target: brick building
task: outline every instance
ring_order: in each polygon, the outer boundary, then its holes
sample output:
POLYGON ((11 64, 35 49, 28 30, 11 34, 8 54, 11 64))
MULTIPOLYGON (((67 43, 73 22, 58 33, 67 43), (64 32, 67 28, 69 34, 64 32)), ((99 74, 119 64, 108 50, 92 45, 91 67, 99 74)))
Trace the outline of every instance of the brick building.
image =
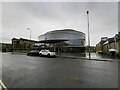
POLYGON ((119 58, 120 56, 120 32, 117 33, 119 34, 117 34, 113 37, 112 38, 108 38, 104 41, 101 40, 97 45, 96 43, 96 52, 100 53, 98 52, 100 52, 104 54, 109 54, 109 49, 112 49, 110 48, 115 49, 116 49, 116 54, 119 58))
POLYGON ((25 39, 21 38, 19 39, 13 38, 12 41, 12 51, 14 52, 15 51, 26 52, 31 50, 35 48, 35 43, 37 43, 37 41, 25 39))

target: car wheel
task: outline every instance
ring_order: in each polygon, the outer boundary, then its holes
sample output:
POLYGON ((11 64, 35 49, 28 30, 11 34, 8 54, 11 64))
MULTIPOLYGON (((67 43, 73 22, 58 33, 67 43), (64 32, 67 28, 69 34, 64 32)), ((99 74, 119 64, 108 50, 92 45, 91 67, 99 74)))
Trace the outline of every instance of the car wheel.
POLYGON ((49 57, 50 57, 50 54, 46 55, 49 57))
POLYGON ((40 55, 41 56, 42 56, 41 52, 40 55))

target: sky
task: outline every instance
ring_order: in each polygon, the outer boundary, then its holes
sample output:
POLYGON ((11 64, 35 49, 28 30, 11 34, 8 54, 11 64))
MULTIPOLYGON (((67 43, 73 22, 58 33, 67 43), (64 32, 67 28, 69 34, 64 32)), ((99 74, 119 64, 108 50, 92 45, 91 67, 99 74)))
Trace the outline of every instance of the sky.
MULTIPOLYGON (((2 38, 2 40, 1 41, 5 43, 11 43, 11 39, 14 38, 23 38, 30 39, 30 30, 26 29, 29 27, 31 29, 32 33, 32 34, 31 38, 34 40, 38 40, 38 36, 45 33, 49 31, 55 30, 66 29, 73 29, 79 31, 80 31, 86 34, 86 44, 87 46, 88 31, 87 20, 87 16, 86 11, 90 11, 89 16, 90 29, 89 27, 90 33, 90 41, 91 45, 95 45, 100 41, 101 37, 107 37, 111 38, 112 37, 116 34, 118 33, 118 3, 116 2, 9 2, 5 1, 7 2, 2 2, 2 9, 0 9, 0 11, 3 13, 0 15, 0 19, 3 18, 0 21, 0 24, 2 24, 2 29, 0 32, 0 38, 2 38)), ((0 4, 1 6, 1 2, 0 4)))

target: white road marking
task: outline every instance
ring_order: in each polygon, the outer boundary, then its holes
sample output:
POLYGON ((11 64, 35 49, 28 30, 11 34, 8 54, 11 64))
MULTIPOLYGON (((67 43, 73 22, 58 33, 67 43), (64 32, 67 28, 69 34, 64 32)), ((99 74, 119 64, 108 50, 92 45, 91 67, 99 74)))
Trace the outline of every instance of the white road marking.
POLYGON ((0 90, 9 90, 7 88, 1 80, 0 81, 0 90))

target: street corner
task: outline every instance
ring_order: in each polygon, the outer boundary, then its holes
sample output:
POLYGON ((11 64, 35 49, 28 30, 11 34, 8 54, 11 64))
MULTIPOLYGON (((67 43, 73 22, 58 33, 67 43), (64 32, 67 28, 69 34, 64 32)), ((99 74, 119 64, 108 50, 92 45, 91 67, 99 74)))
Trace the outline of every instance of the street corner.
POLYGON ((0 90, 8 90, 4 83, 0 80, 0 90))

